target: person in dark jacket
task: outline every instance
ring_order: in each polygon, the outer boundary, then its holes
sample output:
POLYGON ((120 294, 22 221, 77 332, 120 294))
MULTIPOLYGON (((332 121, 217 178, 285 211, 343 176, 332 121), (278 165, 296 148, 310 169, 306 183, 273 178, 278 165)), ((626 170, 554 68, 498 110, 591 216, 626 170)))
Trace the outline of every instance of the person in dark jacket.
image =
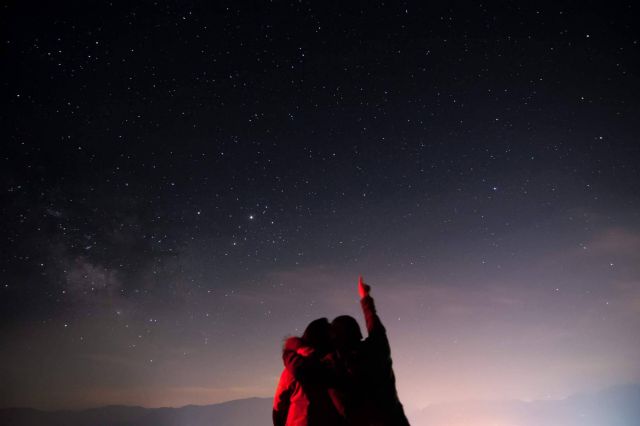
POLYGON ((283 351, 283 359, 285 366, 278 385, 274 399, 273 412, 273 426, 342 426, 343 420, 330 397, 328 390, 330 371, 323 359, 330 350, 330 326, 327 318, 321 318, 310 322, 301 338, 293 337, 286 340, 283 351))
POLYGON ((333 355, 333 369, 335 374, 344 378, 336 380, 337 388, 330 388, 334 403, 343 416, 348 426, 410 426, 398 397, 392 364, 390 347, 385 328, 376 312, 374 301, 370 294, 370 286, 366 284, 360 275, 358 288, 369 337, 363 340, 359 325, 354 318, 346 315, 335 318, 332 322, 332 332, 335 349, 333 355))

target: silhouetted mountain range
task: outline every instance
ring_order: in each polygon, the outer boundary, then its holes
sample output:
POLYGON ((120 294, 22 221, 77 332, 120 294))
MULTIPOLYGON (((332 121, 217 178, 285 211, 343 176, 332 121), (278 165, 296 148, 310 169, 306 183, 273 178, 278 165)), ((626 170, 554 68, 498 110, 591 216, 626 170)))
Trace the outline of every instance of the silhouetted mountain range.
POLYGON ((268 426, 272 424, 271 417, 272 398, 250 398, 231 401, 219 404, 200 406, 191 405, 178 408, 148 408, 129 406, 110 406, 78 411, 43 411, 26 408, 12 408, 0 410, 0 425, 7 426, 268 426))
MULTIPOLYGON (((433 405, 410 415, 411 425, 416 426, 627 426, 640 426, 640 385, 629 385, 611 388, 597 393, 576 395, 563 400, 551 400, 527 402, 517 401, 487 401, 457 402, 433 405)), ((0 410, 0 425, 7 426, 266 426, 271 425, 271 398, 251 398, 204 406, 188 406, 177 408, 149 408, 124 406, 111 406, 79 411, 43 411, 27 408, 10 408, 0 410)))

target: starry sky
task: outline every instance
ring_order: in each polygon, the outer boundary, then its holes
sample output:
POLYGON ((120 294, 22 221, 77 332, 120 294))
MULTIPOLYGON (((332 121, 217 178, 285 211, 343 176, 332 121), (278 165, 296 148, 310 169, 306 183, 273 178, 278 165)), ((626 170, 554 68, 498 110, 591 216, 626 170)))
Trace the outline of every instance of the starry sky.
POLYGON ((356 288, 358 273, 369 283, 390 337, 400 396, 409 410, 433 403, 470 399, 533 399, 558 398, 640 380, 640 102, 638 5, 631 2, 588 4, 584 2, 391 2, 209 2, 188 0, 161 2, 5 2, 0 13, 0 89, 2 93, 0 169, 0 405, 58 409, 130 403, 150 407, 211 403, 273 393, 281 370, 280 350, 284 337, 299 334, 311 319, 349 314, 361 319, 356 288))

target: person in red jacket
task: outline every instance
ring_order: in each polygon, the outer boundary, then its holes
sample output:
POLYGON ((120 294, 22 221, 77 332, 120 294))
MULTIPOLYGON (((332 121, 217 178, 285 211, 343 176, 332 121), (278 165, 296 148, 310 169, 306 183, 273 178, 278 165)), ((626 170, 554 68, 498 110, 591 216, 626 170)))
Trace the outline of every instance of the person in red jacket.
POLYGON ((334 359, 333 370, 343 380, 337 380, 337 389, 330 390, 337 395, 334 399, 348 426, 410 426, 398 397, 392 364, 390 347, 385 328, 376 312, 374 301, 370 294, 371 287, 365 283, 360 275, 358 288, 369 337, 363 340, 359 325, 354 318, 346 315, 335 318, 331 323, 334 346, 334 359))
POLYGON ((274 399, 273 412, 273 420, 274 426, 339 426, 343 424, 343 419, 336 409, 328 391, 330 376, 330 368, 327 364, 325 357, 330 350, 330 326, 327 318, 321 318, 310 322, 301 338, 293 337, 286 340, 283 351, 283 357, 285 368, 281 375, 274 399))

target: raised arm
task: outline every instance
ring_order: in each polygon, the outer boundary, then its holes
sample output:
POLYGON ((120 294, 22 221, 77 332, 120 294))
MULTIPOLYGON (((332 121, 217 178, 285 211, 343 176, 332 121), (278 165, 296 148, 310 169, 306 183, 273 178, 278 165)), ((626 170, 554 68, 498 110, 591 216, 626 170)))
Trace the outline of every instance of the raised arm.
POLYGON ((379 333, 385 333, 386 331, 381 321, 376 312, 374 300, 370 295, 371 287, 363 281, 363 276, 359 277, 358 289, 361 300, 361 304, 366 324, 367 330, 369 335, 379 333))
POLYGON ((358 289, 361 300, 361 305, 365 319, 368 335, 366 340, 368 343, 377 347, 386 354, 390 354, 390 348, 386 333, 386 330, 377 314, 374 301, 370 295, 371 287, 363 281, 362 275, 359 278, 358 289))

